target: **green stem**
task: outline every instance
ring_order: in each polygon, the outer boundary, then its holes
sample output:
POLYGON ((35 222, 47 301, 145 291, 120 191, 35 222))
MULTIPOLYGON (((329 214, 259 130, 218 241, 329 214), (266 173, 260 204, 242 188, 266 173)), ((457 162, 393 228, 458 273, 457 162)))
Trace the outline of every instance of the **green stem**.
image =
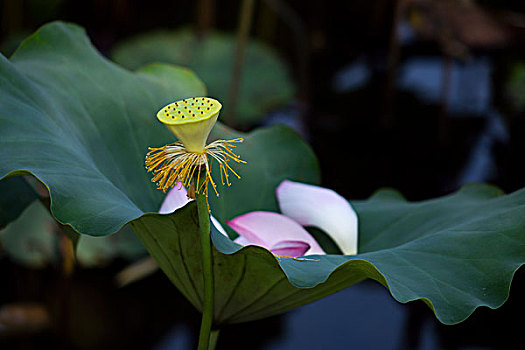
POLYGON ((210 343, 210 335, 212 335, 216 342, 216 335, 213 335, 211 330, 213 321, 214 305, 214 293, 213 270, 211 239, 210 232, 211 232, 209 211, 206 196, 202 194, 196 193, 196 200, 198 209, 199 227, 199 231, 202 254, 202 269, 204 281, 204 295, 201 326, 199 338, 198 350, 208 350, 210 343))
POLYGON ((236 115, 236 108, 241 75, 245 49, 248 40, 254 9, 254 0, 243 0, 239 20, 239 26, 237 36, 236 50, 234 60, 233 74, 230 86, 227 103, 228 103, 226 121, 230 126, 234 126, 236 115))
POLYGON ((209 350, 213 350, 215 349, 219 334, 219 329, 214 329, 216 330, 212 330, 210 338, 209 346, 209 350))

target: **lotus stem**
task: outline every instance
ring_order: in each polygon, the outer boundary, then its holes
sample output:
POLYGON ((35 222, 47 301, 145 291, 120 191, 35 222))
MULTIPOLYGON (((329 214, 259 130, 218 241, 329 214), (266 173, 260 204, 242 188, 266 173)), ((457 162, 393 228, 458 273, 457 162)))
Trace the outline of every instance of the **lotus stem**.
POLYGON ((219 334, 220 330, 218 329, 216 329, 211 331, 209 346, 209 350, 213 350, 215 349, 219 334))
POLYGON ((218 331, 212 331, 213 316, 214 310, 214 291, 212 251, 211 246, 211 235, 210 218, 206 195, 202 193, 196 193, 196 199, 198 211, 200 244, 201 242, 202 268, 204 283, 204 297, 202 311, 202 316, 198 347, 199 350, 206 350, 214 348, 218 331))

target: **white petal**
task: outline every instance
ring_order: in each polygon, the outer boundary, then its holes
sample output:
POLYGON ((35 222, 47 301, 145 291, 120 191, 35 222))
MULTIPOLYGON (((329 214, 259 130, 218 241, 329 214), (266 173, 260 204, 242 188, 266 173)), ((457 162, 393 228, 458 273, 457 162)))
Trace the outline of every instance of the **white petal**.
POLYGON ((252 243, 249 240, 242 236, 238 236, 234 241, 234 242, 239 244, 243 246, 249 245, 252 243))
MULTIPOLYGON (((165 198, 159 210, 159 214, 169 214, 182 207, 192 200, 187 197, 187 191, 183 185, 179 181, 168 193, 165 198)), ((229 237, 224 229, 218 220, 211 215, 210 216, 211 222, 220 233, 227 237, 229 237)))
POLYGON ((358 219, 355 212, 347 200, 332 190, 316 186, 285 180, 279 186, 276 191, 279 204, 282 213, 304 226, 315 226, 326 232, 338 246, 345 255, 352 255, 357 254, 358 232, 358 219))
POLYGON ((187 196, 187 191, 183 185, 179 181, 168 193, 165 198, 159 210, 159 214, 167 214, 171 213, 187 204, 191 200, 187 196))
POLYGON ((222 234, 227 237, 229 237, 228 235, 218 220, 212 215, 210 215, 211 222, 218 231, 222 234))

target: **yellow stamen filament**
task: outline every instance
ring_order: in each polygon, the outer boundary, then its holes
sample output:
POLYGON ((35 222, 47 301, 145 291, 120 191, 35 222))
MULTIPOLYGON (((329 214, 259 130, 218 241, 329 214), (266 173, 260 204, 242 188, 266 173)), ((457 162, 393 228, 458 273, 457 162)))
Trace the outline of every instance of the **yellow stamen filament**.
POLYGON ((202 152, 191 152, 187 150, 181 142, 178 142, 158 148, 150 148, 146 156, 145 164, 147 171, 153 173, 152 182, 156 182, 158 189, 162 189, 165 192, 179 181, 188 189, 197 170, 197 183, 195 183, 195 189, 196 193, 202 193, 208 197, 208 183, 210 183, 217 196, 219 196, 216 186, 211 176, 211 166, 214 159, 219 163, 222 184, 230 186, 228 171, 231 171, 240 180, 240 176, 229 166, 228 162, 232 160, 237 163, 247 163, 234 153, 232 149, 236 147, 235 143, 240 143, 244 141, 241 137, 233 140, 218 140, 213 142, 205 147, 202 152), (201 183, 200 172, 202 167, 205 172, 205 176, 201 183), (208 162, 208 155, 210 158, 208 162))

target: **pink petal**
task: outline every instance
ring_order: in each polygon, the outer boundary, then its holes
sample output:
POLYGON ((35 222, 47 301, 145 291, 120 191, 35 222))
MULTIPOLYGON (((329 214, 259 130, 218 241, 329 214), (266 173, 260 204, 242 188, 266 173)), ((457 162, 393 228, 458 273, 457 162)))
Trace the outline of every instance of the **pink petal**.
POLYGON ((250 244, 258 245, 270 250, 277 244, 282 241, 300 241, 305 242, 311 246, 306 254, 326 254, 315 240, 303 227, 286 216, 277 213, 269 212, 257 211, 245 214, 226 222, 232 228, 250 244))
POLYGON ((306 252, 310 249, 310 245, 308 243, 301 241, 294 241, 288 240, 286 241, 282 241, 273 246, 271 250, 275 255, 294 257, 304 256, 306 252))
POLYGON ((285 180, 279 186, 276 192, 280 208, 282 213, 304 226, 315 226, 325 231, 334 241, 339 247, 344 254, 349 255, 357 254, 358 228, 358 217, 348 201, 334 191, 321 187, 285 180))
POLYGON ((159 214, 167 214, 171 213, 187 204, 191 200, 187 196, 187 191, 183 185, 179 181, 168 193, 165 198, 159 210, 159 214))

